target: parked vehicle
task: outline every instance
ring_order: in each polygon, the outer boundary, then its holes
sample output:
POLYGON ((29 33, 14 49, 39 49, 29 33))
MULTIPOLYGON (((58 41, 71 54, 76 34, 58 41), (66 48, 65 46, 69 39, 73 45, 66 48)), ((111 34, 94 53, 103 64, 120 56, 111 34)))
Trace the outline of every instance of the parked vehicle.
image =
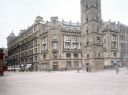
POLYGON ((20 68, 18 67, 13 66, 9 66, 8 69, 8 71, 20 71, 20 68))

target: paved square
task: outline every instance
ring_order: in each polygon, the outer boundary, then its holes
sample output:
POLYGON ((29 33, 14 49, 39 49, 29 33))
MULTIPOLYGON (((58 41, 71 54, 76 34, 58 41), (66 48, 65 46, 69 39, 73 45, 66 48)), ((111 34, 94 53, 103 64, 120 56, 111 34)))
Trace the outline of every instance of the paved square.
POLYGON ((79 73, 75 72, 77 71, 58 72, 15 72, 17 73, 10 72, 6 72, 4 77, 0 77, 0 95, 128 95, 128 72, 125 68, 120 70, 119 74, 115 74, 115 71, 111 70, 107 71, 102 71, 98 72, 88 73, 84 71, 82 71, 79 73))

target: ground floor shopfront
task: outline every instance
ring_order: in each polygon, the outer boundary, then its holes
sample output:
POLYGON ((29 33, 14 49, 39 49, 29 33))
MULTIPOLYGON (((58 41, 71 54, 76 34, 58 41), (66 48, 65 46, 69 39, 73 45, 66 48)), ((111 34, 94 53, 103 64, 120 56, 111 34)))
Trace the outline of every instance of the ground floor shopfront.
POLYGON ((67 70, 71 70, 79 68, 83 67, 82 66, 81 60, 49 60, 45 61, 40 62, 42 63, 36 64, 34 66, 35 69, 33 70, 37 70, 36 69, 40 71, 46 70, 47 71, 60 71, 67 70))

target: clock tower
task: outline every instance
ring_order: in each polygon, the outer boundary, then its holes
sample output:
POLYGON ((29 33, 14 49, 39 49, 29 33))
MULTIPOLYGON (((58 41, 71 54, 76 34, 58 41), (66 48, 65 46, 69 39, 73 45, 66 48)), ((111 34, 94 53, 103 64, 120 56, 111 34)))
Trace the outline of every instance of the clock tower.
POLYGON ((86 66, 86 70, 89 71, 93 71, 102 70, 104 68, 103 51, 103 38, 102 27, 101 10, 101 0, 81 0, 81 17, 82 33, 82 60, 83 66, 84 64, 86 66))

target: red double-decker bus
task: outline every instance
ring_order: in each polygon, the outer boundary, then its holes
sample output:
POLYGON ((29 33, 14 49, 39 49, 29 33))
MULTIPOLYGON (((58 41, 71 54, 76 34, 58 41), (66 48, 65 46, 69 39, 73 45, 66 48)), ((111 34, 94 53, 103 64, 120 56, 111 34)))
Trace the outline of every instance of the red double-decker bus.
POLYGON ((4 73, 4 64, 3 59, 4 61, 4 56, 3 49, 0 48, 0 75, 3 75, 4 73))

